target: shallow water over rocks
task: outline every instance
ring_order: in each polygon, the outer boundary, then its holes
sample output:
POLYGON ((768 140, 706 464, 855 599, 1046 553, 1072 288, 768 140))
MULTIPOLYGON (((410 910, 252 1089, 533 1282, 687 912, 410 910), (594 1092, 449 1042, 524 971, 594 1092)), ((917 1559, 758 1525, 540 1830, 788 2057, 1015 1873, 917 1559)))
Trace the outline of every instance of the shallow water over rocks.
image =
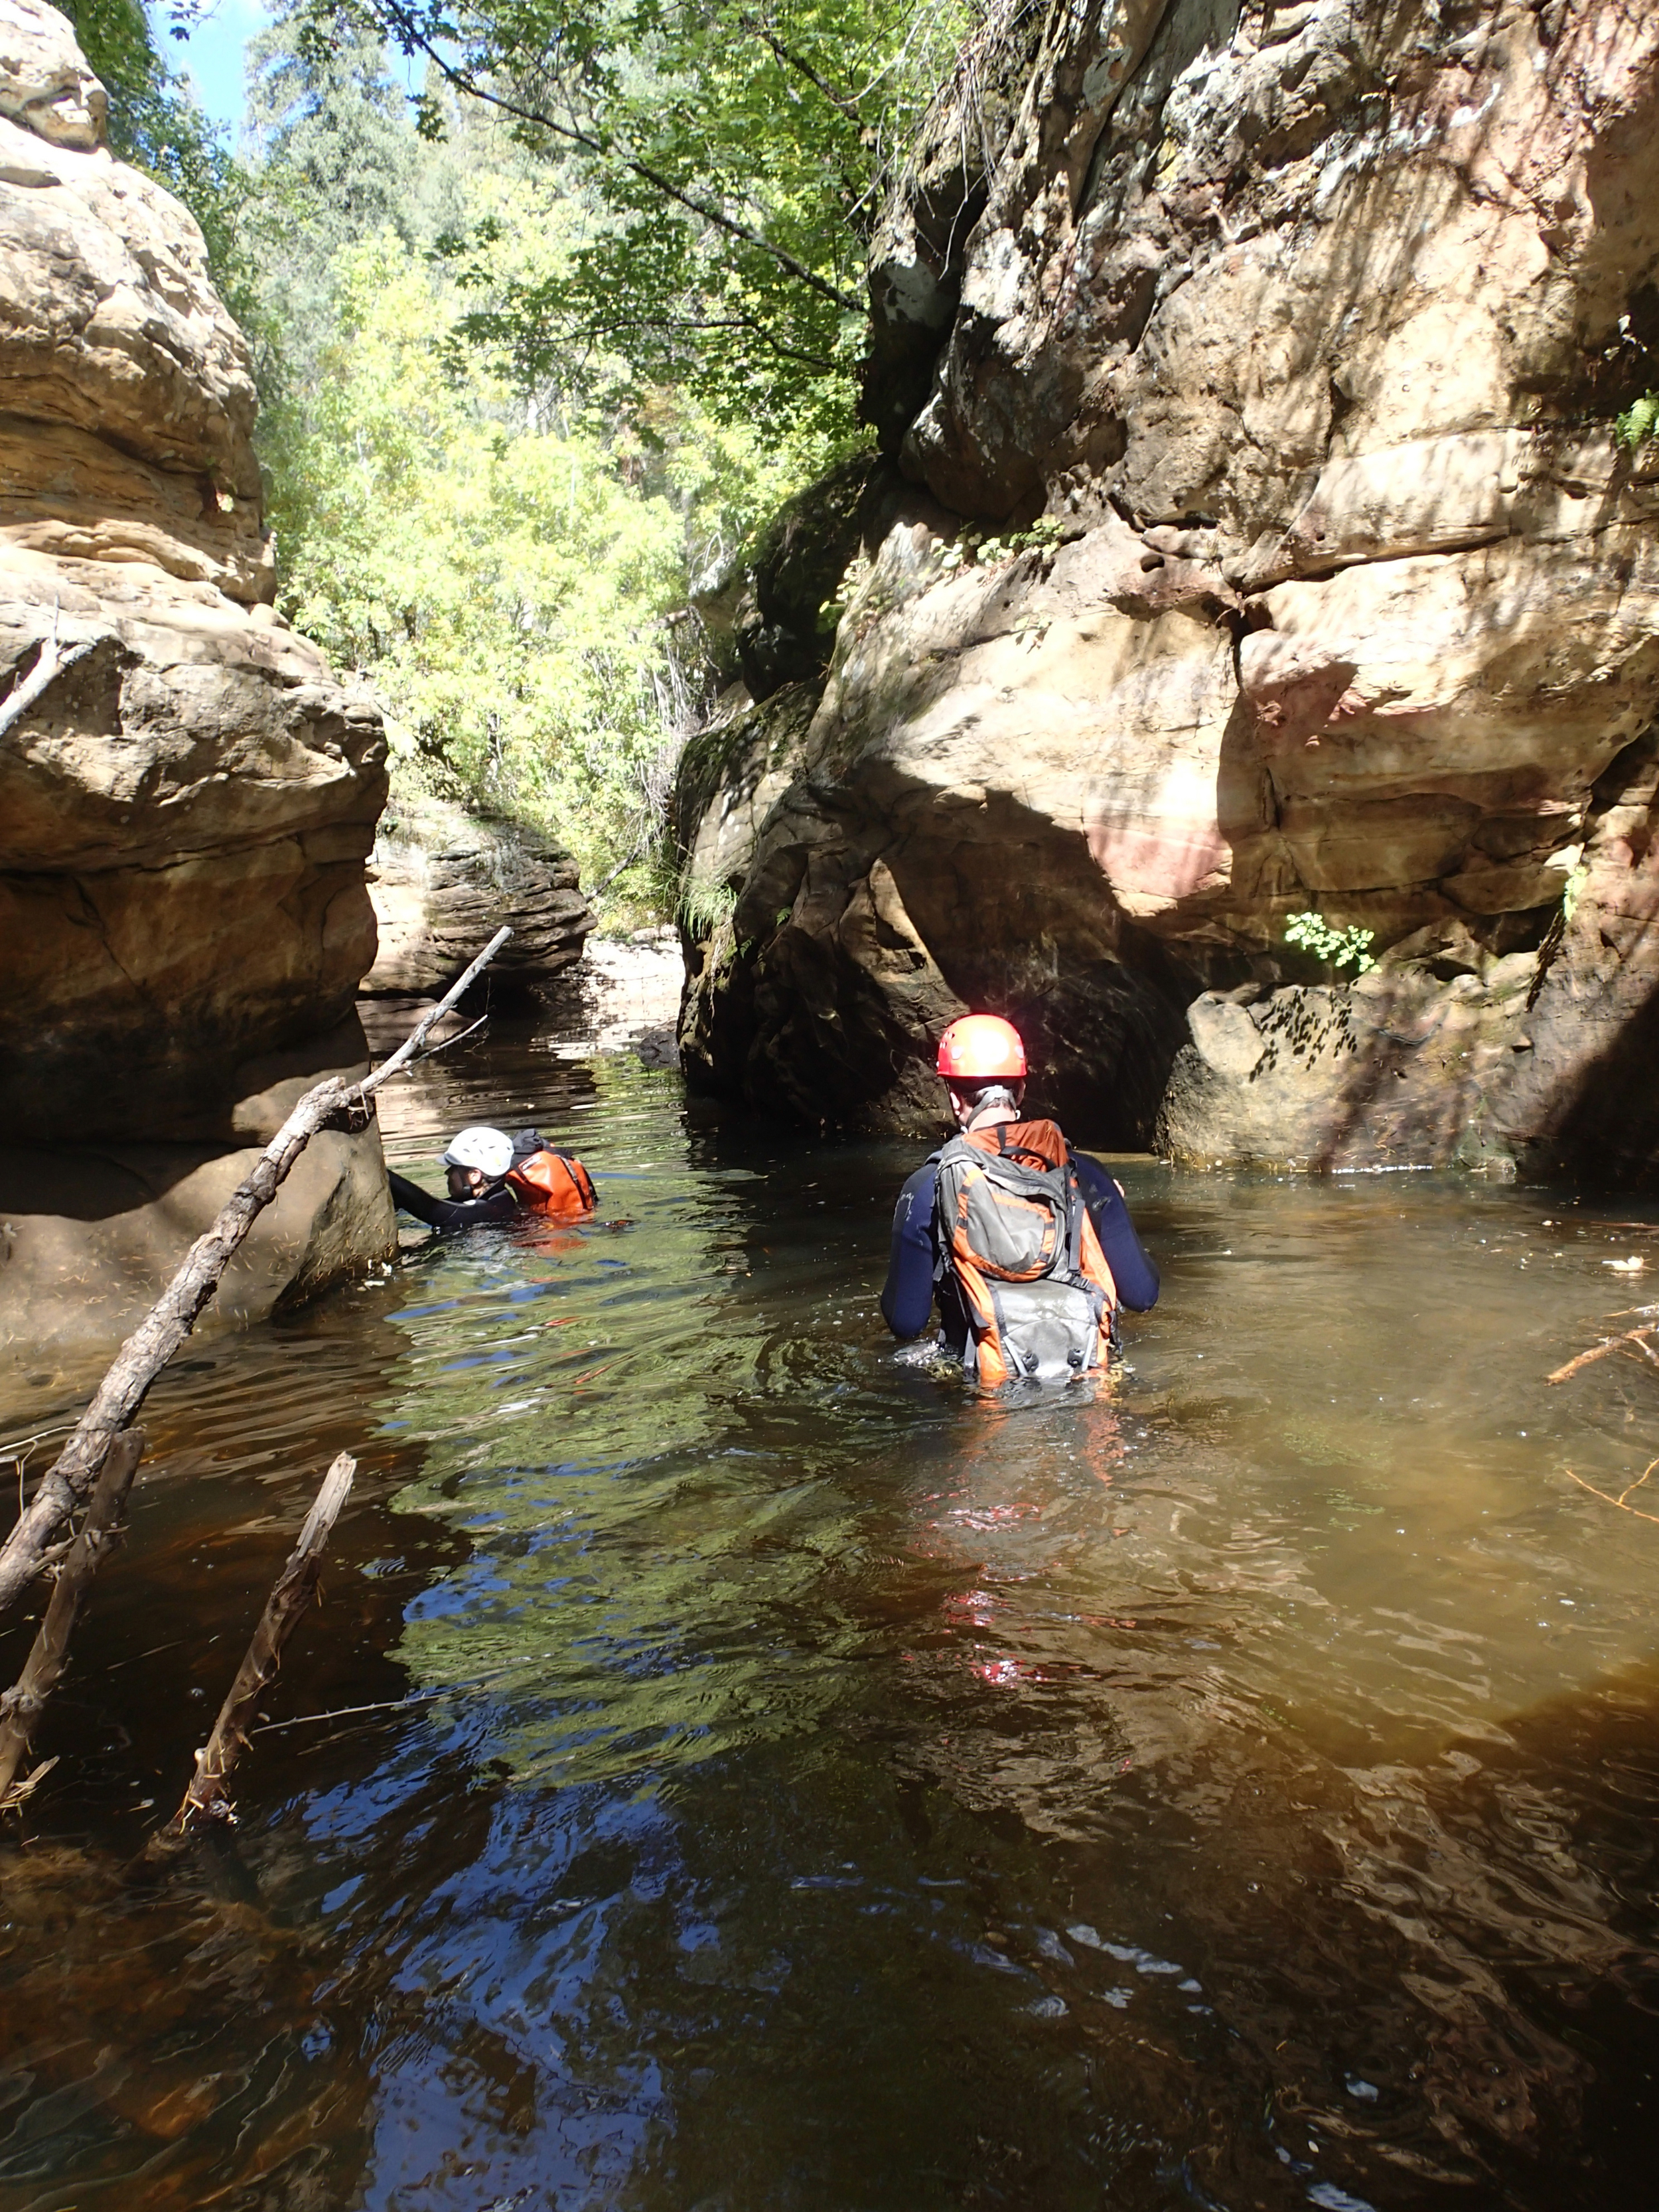
MULTIPOLYGON (((594 1168, 604 1209, 593 1228, 409 1239, 397 1267, 287 1322, 203 1343, 155 1392, 130 1543, 100 1589, 40 1750, 63 1756, 0 1862, 0 2212, 82 2207, 638 2208, 1228 2207, 1604 2206, 1641 2190, 1652 2125, 1659 1690, 1652 1609, 1659 1529, 1577 1486, 1620 1493, 1659 1450, 1659 1372, 1620 1355, 1552 1389, 1545 1376, 1645 1299, 1659 1217, 1644 1209, 1413 1175, 1307 1182, 1180 1176, 1141 1159, 1117 1164, 1166 1292, 1127 1332, 1133 1371, 1115 1399, 1083 1389, 985 1406, 890 1348, 875 1310, 891 1195, 915 1147, 814 1145, 688 1110, 677 1079, 497 1021, 488 1045, 439 1060, 384 1107, 390 1156, 424 1163, 463 1120, 535 1121, 594 1168), (243 1770, 234 1844, 143 1883, 122 1869, 171 1803, 323 1465, 343 1447, 362 1462, 319 1612, 304 1623, 243 1770)), ((64 1379, 5 1410, 9 1437, 63 1417, 64 1379)))

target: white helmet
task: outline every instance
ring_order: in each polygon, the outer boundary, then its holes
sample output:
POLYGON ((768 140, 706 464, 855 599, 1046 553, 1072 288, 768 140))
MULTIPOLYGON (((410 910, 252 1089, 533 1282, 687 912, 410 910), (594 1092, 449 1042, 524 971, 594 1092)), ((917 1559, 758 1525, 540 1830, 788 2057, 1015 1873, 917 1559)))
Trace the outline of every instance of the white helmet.
POLYGON ((470 1127, 459 1133, 441 1158, 444 1166, 479 1170, 490 1182, 504 1178, 512 1164, 514 1155, 513 1141, 506 1133, 489 1127, 470 1127))

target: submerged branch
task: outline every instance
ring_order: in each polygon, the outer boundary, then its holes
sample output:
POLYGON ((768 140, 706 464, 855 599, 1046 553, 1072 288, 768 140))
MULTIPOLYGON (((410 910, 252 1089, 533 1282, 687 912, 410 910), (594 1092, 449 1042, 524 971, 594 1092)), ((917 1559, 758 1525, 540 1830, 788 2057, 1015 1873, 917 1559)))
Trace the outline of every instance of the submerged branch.
POLYGON ((97 1567, 118 1537, 121 1512, 146 1441, 141 1431, 127 1430, 108 1449, 83 1524, 59 1570, 52 1595, 17 1683, 0 1698, 0 1812, 14 1808, 34 1787, 43 1768, 15 1787, 17 1770, 27 1753, 36 1723, 66 1667, 70 1639, 97 1567))
POLYGON ((1626 1503, 1632 1492, 1642 1486, 1659 1467, 1659 1460, 1654 1460, 1644 1470, 1642 1475, 1616 1497, 1589 1483, 1569 1468, 1564 1470, 1571 1480, 1590 1494, 1633 1516, 1659 1525, 1659 1515, 1645 1512, 1626 1503))
POLYGON ((1649 1322, 1632 1331, 1602 1340, 1600 1343, 1577 1356, 1548 1375, 1547 1382, 1553 1386, 1570 1378, 1585 1367, 1632 1344, 1635 1344, 1643 1354, 1659 1365, 1659 1359, 1645 1340, 1659 1327, 1659 1323, 1649 1322))
POLYGON ((356 1461, 343 1451, 332 1462, 304 1523, 298 1541, 272 1588, 252 1638, 224 1701, 207 1743, 198 1752, 194 1776, 173 1820, 154 1841, 154 1851, 165 1851, 183 1840, 200 1817, 230 1821, 235 1818, 226 1792, 228 1778, 247 1740, 258 1701, 278 1671, 284 1644, 315 1595, 326 1542, 351 1488, 356 1461))

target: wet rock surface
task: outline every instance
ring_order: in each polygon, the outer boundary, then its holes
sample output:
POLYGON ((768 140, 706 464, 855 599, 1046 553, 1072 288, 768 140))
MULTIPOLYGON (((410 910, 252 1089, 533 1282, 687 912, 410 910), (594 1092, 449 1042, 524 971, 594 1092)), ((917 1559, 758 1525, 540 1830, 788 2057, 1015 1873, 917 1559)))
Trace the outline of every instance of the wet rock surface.
MULTIPOLYGON (((32 0, 0 0, 0 933, 9 964, 0 1019, 0 1130, 5 1193, 0 1336, 71 1326, 119 1334, 167 1277, 282 1117, 271 1101, 362 1057, 352 997, 375 944, 363 867, 386 789, 381 715, 273 611, 275 572, 251 437, 257 401, 246 343, 213 289, 200 230, 161 187, 112 157, 103 138, 106 102, 64 17, 32 0)), ((363 1264, 390 1247, 392 1228, 376 1131, 324 1140, 283 1190, 221 1306, 248 1315, 363 1264)))
POLYGON ((1612 421, 1659 369, 1659 19, 1609 0, 1249 5, 1201 0, 1104 0, 1044 17, 1036 51, 1006 50, 984 129, 946 103, 872 255, 876 338, 867 404, 911 489, 872 518, 811 719, 779 693, 709 790, 704 760, 689 772, 685 848, 730 908, 696 933, 684 1043, 694 1079, 759 1105, 878 1128, 931 1121, 927 1043, 961 1003, 1004 1010, 1034 1032, 1047 1103, 1104 1141, 1161 1140, 1186 1158, 1580 1164, 1641 1172, 1659 1153, 1649 1060, 1654 719, 1659 708, 1659 449, 1621 447, 1612 421), (1354 991, 1285 943, 1286 921, 1306 910, 1372 933, 1379 969, 1354 991), (1351 1025, 1340 1051, 1287 1048, 1326 1025, 1319 993, 1334 987, 1351 1025), (1243 1034, 1271 1018, 1285 1025, 1277 1060, 1243 1034))

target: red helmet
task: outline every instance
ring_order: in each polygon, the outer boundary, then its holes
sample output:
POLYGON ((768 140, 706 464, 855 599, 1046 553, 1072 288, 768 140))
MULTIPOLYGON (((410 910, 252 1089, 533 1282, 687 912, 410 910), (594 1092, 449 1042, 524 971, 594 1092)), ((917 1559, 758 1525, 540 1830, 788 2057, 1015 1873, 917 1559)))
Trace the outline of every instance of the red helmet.
POLYGON ((1012 1024, 998 1017, 972 1013, 952 1023, 944 1030, 938 1048, 937 1073, 945 1079, 977 1080, 1024 1079, 1028 1071, 1023 1040, 1012 1024))

